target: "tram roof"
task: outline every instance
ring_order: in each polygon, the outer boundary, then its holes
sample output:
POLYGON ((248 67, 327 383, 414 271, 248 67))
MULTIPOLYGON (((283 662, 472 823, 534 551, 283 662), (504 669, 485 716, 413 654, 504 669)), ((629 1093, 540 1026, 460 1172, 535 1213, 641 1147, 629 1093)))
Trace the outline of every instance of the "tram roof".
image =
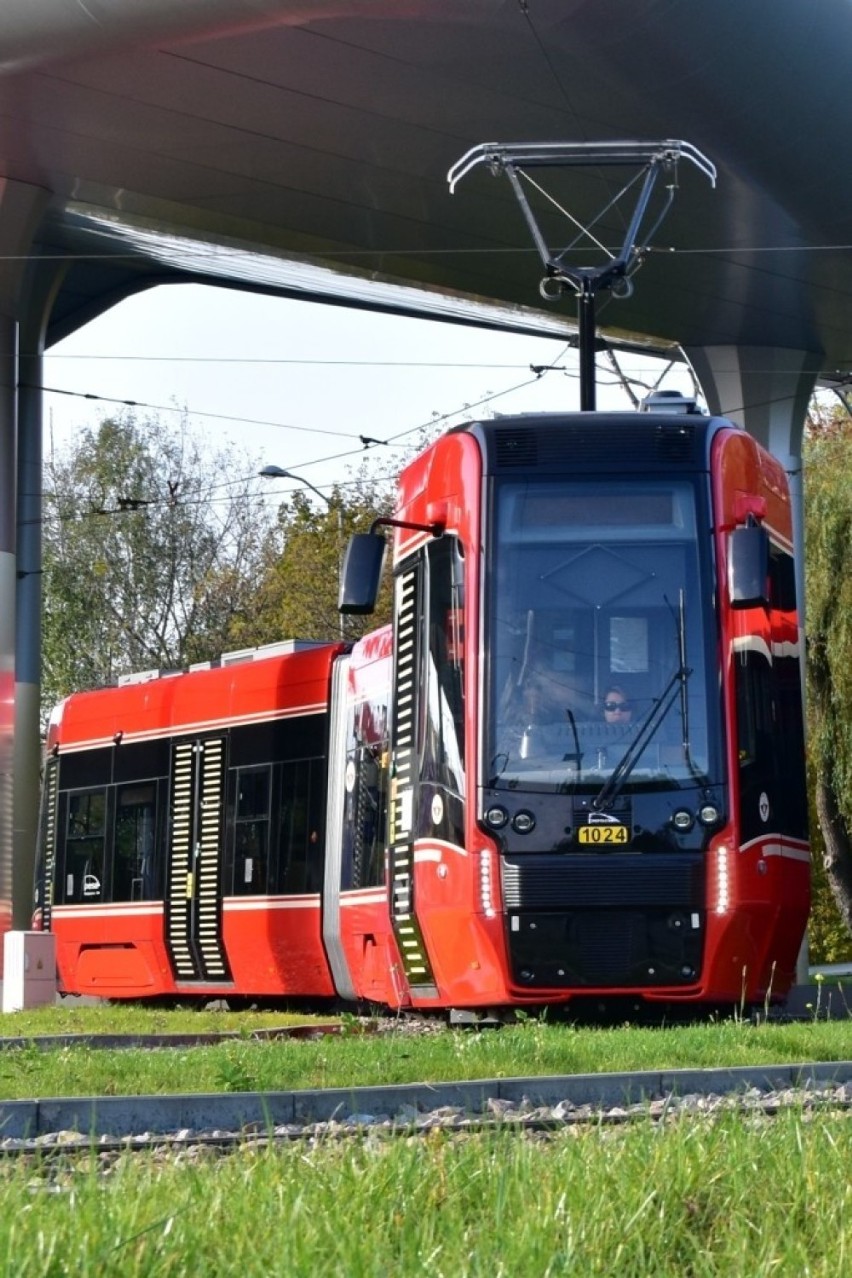
POLYGON ((186 671, 145 671, 118 681, 117 685, 74 693, 57 704, 51 713, 47 746, 62 751, 126 746, 173 735, 209 735, 230 726, 243 726, 326 712, 330 667, 342 648, 338 643, 309 642, 301 644, 273 644, 241 654, 226 654, 220 662, 202 663, 186 671))

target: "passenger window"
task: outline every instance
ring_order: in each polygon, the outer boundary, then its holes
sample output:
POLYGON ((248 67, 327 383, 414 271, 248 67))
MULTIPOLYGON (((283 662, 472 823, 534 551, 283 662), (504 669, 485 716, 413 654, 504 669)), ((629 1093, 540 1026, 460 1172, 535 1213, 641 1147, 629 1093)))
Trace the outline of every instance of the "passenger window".
POLYGON ((384 700, 366 699, 352 708, 346 770, 346 799, 344 815, 342 887, 346 889, 382 885, 385 874, 385 849, 389 771, 388 725, 387 707, 384 700))
POLYGON ((279 823, 279 849, 278 864, 279 890, 289 894, 319 892, 322 886, 324 822, 324 769, 322 760, 302 760, 284 765, 282 771, 281 805, 279 823))
POLYGON ((270 803, 270 766, 242 770, 238 771, 235 823, 235 844, 233 894, 265 894, 268 890, 270 803))
POLYGON ((155 829, 156 813, 155 784, 151 782, 143 785, 122 787, 118 790, 116 811, 114 864, 113 868, 112 899, 118 901, 150 900, 156 896, 155 829))
POLYGON ((63 900, 67 903, 99 901, 103 898, 104 854, 106 823, 106 789, 74 793, 69 796, 65 851, 65 871, 61 887, 63 900))

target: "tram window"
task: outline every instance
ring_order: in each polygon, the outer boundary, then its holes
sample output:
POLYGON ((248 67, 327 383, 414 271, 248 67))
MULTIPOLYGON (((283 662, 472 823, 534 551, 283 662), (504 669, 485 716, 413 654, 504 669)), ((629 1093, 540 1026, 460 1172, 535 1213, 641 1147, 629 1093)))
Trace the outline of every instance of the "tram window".
POLYGON ((389 774, 387 708, 383 699, 366 699, 350 709, 349 732, 346 769, 346 796, 344 814, 341 886, 345 889, 380 885, 384 880, 384 874, 388 779, 389 774))
POLYGON ((233 894, 251 894, 266 893, 268 888, 271 770, 269 766, 238 770, 235 821, 235 844, 233 894))
POLYGON ((379 886, 384 882, 388 784, 388 749, 386 741, 382 746, 366 749, 361 752, 359 775, 359 790, 362 796, 361 825, 363 840, 362 854, 359 863, 354 866, 353 887, 379 886))
POLYGON ((62 755, 60 768, 62 788, 69 791, 93 790, 108 785, 112 777, 112 761, 116 750, 111 748, 71 751, 62 755))
POLYGON ((571 726, 600 725, 602 701, 611 682, 619 685, 633 705, 633 724, 649 723, 653 741, 641 751, 624 784, 628 790, 655 782, 689 781, 710 765, 708 727, 716 706, 707 641, 703 552, 699 553, 696 493, 688 481, 590 482, 507 478, 495 483, 490 562, 489 608, 485 618, 487 675, 482 756, 497 787, 548 787, 547 769, 527 765, 520 749, 526 727, 552 728, 549 754, 558 764, 582 753, 584 769, 595 776, 566 780, 567 785, 595 785, 599 751, 581 751, 571 726), (687 732, 690 747, 688 764, 679 749, 687 732))
POLYGON ((126 786, 119 789, 117 794, 112 889, 112 899, 118 901, 154 899, 156 887, 155 852, 156 794, 155 782, 142 785, 126 786))
POLYGON ((769 554, 769 572, 771 603, 772 608, 784 612, 793 613, 796 608, 795 566, 793 557, 771 543, 769 554))
POLYGON ((458 539, 446 537, 429 547, 428 600, 429 638, 425 676, 426 694, 424 700, 425 735, 422 747, 422 780, 437 783, 460 795, 464 795, 464 695, 463 668, 464 650, 461 620, 463 616, 464 564, 458 539))
POLYGON ((611 616, 609 620, 609 670, 611 674, 634 673, 648 673, 649 667, 648 617, 639 615, 611 616))
POLYGON ((553 642, 552 661, 553 670, 560 673, 573 674, 577 673, 577 654, 578 644, 576 627, 572 625, 557 625, 553 627, 552 638, 553 642))
POLYGON ((804 763, 805 754, 801 678, 801 651, 796 608, 795 568, 792 556, 775 545, 771 545, 769 559, 774 692, 776 716, 776 731, 773 741, 778 780, 777 790, 786 830, 795 837, 807 838, 808 821, 804 763))
POLYGON ((61 886, 61 897, 67 902, 99 901, 103 899, 105 835, 106 829, 106 789, 74 793, 69 796, 65 846, 64 874, 61 886))
POLYGON ((321 760, 303 760, 283 765, 282 776, 278 868, 279 890, 289 894, 320 891, 323 869, 324 769, 321 760))
POLYGON ((739 759, 741 767, 757 763, 763 770, 768 770, 773 755, 774 741, 772 670, 768 661, 756 645, 750 649, 744 643, 738 655, 736 671, 738 742, 739 759))

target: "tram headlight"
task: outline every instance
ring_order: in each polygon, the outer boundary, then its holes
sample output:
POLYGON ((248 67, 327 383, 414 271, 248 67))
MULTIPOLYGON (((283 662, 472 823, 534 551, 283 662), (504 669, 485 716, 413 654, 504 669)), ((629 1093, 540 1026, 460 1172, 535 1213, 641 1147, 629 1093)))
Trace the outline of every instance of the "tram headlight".
POLYGON ((721 814, 718 808, 712 803, 707 803, 702 805, 698 812, 698 819, 701 824, 707 826, 715 825, 719 823, 721 818, 721 814))
POLYGON ((692 827, 694 822, 694 818, 691 812, 686 809, 677 809, 671 818, 673 827, 680 833, 684 833, 689 831, 692 827))
POLYGON ((492 829, 499 830, 505 827, 509 820, 509 813, 505 808, 499 805, 492 805, 485 811, 485 823, 492 829))

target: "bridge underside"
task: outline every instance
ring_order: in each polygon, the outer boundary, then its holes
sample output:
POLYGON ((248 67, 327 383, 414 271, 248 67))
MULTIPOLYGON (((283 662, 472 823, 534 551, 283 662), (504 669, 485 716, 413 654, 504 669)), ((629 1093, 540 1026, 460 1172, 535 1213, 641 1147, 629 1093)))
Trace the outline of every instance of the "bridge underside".
MULTIPOLYGON (((852 367, 852 169, 844 161, 848 140, 847 50, 852 46, 852 4, 805 5, 794 0, 467 0, 155 0, 82 6, 75 0, 4 0, 0 92, 0 900, 10 898, 12 750, 16 780, 15 914, 26 922, 39 758, 38 705, 42 351, 130 292, 162 282, 203 279, 259 290, 546 332, 572 331, 572 304, 545 305, 539 293, 540 265, 509 184, 480 167, 450 196, 445 173, 466 149, 484 141, 685 138, 719 168, 716 191, 686 166, 671 211, 655 236, 631 296, 602 304, 599 323, 612 342, 688 353, 712 407, 738 418, 773 448, 796 475, 804 406, 817 375, 843 381, 852 367)), ((559 196, 583 224, 608 204, 622 180, 599 168, 573 172, 559 196)), ((625 214, 614 206, 594 224, 603 244, 621 243, 625 214)), ((558 243, 572 236, 555 212, 545 218, 558 243)))

